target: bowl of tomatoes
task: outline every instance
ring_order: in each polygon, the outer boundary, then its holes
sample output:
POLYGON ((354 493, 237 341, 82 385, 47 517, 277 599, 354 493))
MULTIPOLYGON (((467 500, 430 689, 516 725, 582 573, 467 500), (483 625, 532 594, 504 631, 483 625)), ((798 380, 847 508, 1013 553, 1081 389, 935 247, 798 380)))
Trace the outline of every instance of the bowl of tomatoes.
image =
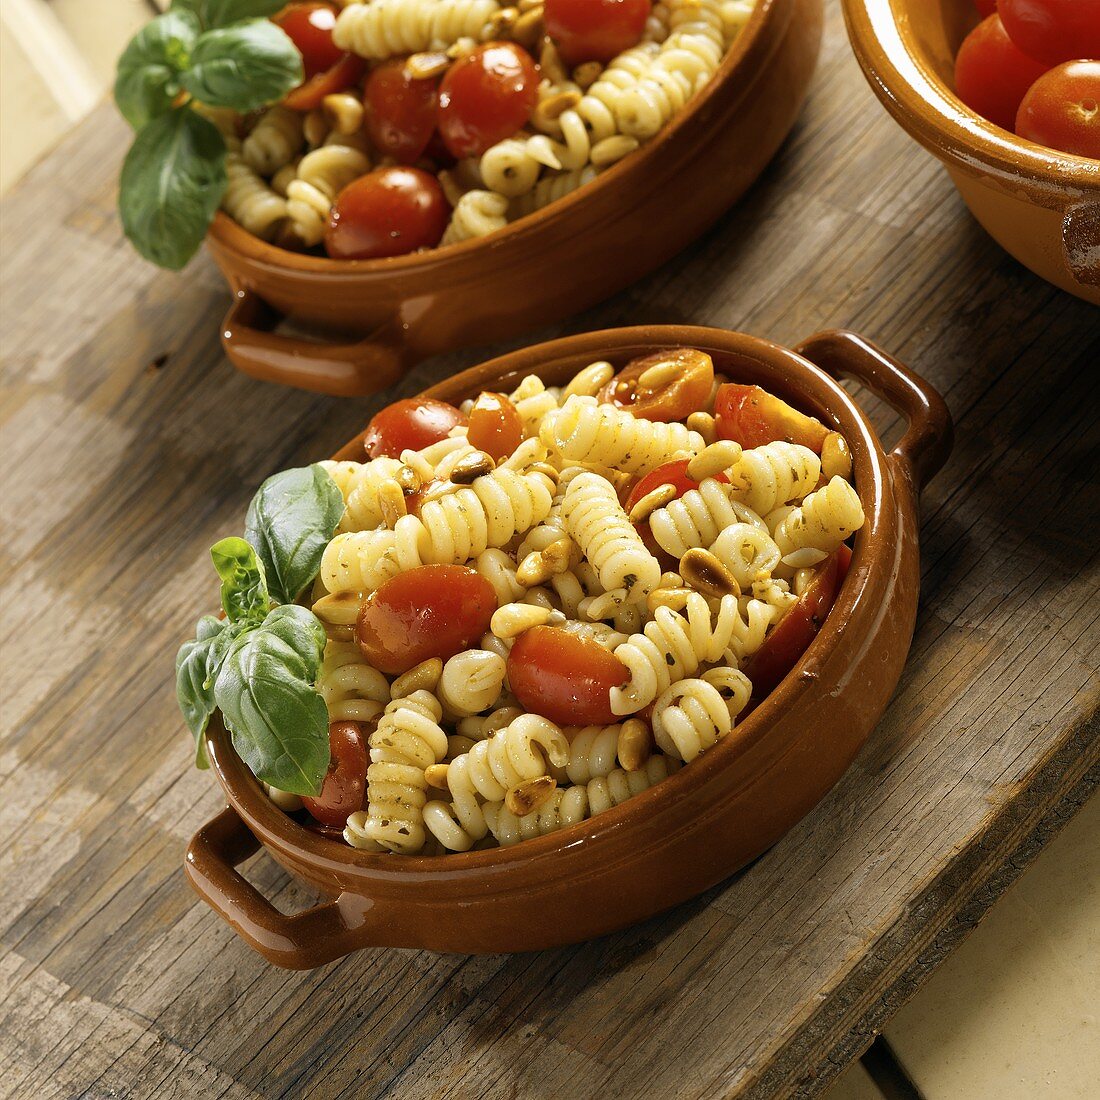
POLYGON ((1100 303, 1100 2, 1094 0, 947 0, 933 4, 918 0, 844 0, 845 17, 854 51, 877 96, 907 132, 942 161, 972 214, 1006 251, 1047 281, 1093 303, 1100 303))
MULTIPOLYGON (((628 387, 638 413, 678 419, 712 403, 715 432, 751 447, 772 439, 824 453, 830 432, 847 440, 848 470, 865 518, 853 539, 824 560, 811 583, 748 662, 754 691, 733 731, 660 781, 607 808, 510 845, 465 847, 448 841, 449 853, 358 848, 347 837, 356 817, 344 806, 333 830, 324 823, 345 792, 337 782, 353 722, 334 722, 330 769, 318 797, 296 816, 283 811, 246 764, 216 710, 199 736, 230 805, 196 834, 187 852, 187 873, 197 892, 254 948, 277 965, 307 969, 370 945, 475 953, 540 949, 596 937, 662 911, 714 885, 765 851, 813 807, 843 774, 885 709, 905 663, 915 624, 919 586, 918 495, 951 451, 951 419, 940 395, 896 360, 851 332, 819 333, 792 350, 746 334, 688 326, 649 326, 585 334, 519 350, 448 379, 420 396, 387 409, 335 457, 343 463, 445 437, 469 399, 467 433, 488 446, 509 431, 504 405, 484 401, 484 394, 507 394, 533 374, 548 387, 563 386, 590 365, 619 372, 613 384, 628 387), (324 897, 316 907, 291 917, 278 912, 235 868, 261 848, 324 897), (841 380, 855 379, 902 413, 909 427, 889 452, 841 380), (662 382, 644 373, 671 349, 691 349, 685 363, 703 363, 712 373, 701 393, 692 393, 693 370, 666 372, 662 382)), ((535 626, 516 641, 508 657, 510 686, 528 712, 571 724, 598 695, 605 700, 622 675, 585 656, 595 643, 565 645, 554 628, 535 626)), ((413 623, 426 602, 443 607, 430 632, 451 633, 477 608, 459 592, 439 603, 455 566, 435 565, 439 580, 414 584, 412 573, 399 573, 363 603, 355 629, 360 649, 381 652, 384 620, 413 623)), ((649 490, 636 480, 621 486, 625 504, 649 490)), ((365 755, 361 746, 355 807, 363 800, 365 755)), ((413 635, 435 653, 433 638, 401 628, 401 646, 413 635)), ((589 407, 622 401, 619 389, 610 389, 589 407)), ((658 477, 675 488, 677 477, 665 467, 658 477)))

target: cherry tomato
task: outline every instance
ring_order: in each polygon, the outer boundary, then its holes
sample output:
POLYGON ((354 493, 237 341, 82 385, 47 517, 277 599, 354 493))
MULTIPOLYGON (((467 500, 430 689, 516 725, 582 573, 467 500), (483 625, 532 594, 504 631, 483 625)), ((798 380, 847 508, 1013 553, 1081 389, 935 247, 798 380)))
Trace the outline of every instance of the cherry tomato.
POLYGON ((327 3, 291 3, 280 13, 273 17, 273 21, 289 36, 302 55, 305 74, 307 79, 331 68, 344 57, 344 52, 335 45, 332 32, 336 21, 336 11, 327 3))
POLYGON ((522 47, 510 42, 491 42, 480 46, 450 67, 442 82, 439 101, 438 126, 447 149, 457 158, 479 156, 492 146, 516 133, 527 123, 538 99, 539 72, 534 60, 522 47))
POLYGON ((498 462, 512 454, 524 438, 523 420, 515 406, 508 397, 497 393, 482 392, 477 399, 469 415, 468 439, 471 445, 487 453, 498 462))
POLYGON ((428 79, 414 79, 407 70, 404 59, 399 58, 387 62, 372 71, 365 85, 364 102, 366 111, 365 124, 371 140, 380 151, 405 164, 413 164, 425 153, 435 131, 438 96, 438 82, 428 79))
POLYGON ((1023 99, 1016 120, 1016 133, 1021 137, 1053 149, 1100 160, 1100 61, 1072 61, 1050 70, 1034 83, 1023 99))
POLYGON ((330 68, 315 75, 285 96, 282 102, 285 107, 294 110, 304 112, 320 107, 324 99, 328 95, 347 90, 356 84, 366 70, 366 62, 354 54, 346 53, 330 68))
POLYGON ((600 392, 599 401, 630 409, 637 418, 667 422, 685 419, 689 414, 704 408, 710 396, 714 379, 713 361, 708 354, 694 349, 678 348, 659 352, 630 361, 600 392), (670 377, 657 383, 642 383, 641 378, 647 372, 664 364, 670 365, 670 377))
POLYGON ((816 636, 833 604, 850 565, 851 549, 844 544, 824 562, 811 586, 795 606, 791 608, 756 652, 746 659, 742 668, 753 684, 752 702, 755 706, 776 687, 799 660, 816 636))
POLYGON ((975 6, 982 18, 986 18, 995 13, 997 9, 997 0, 975 0, 975 6))
POLYGON ((610 724, 621 720, 612 713, 610 706, 610 689, 626 683, 628 670, 612 653, 597 642, 577 636, 557 627, 539 626, 526 631, 516 640, 509 655, 507 666, 508 680, 515 695, 526 711, 541 715, 560 725, 610 724))
POLYGON ((467 424, 467 420, 460 410, 444 402, 429 398, 408 398, 393 403, 380 410, 370 421, 364 439, 364 446, 370 458, 387 457, 398 458, 404 449, 418 450, 446 438, 453 427, 467 424))
POLYGON ((422 566, 400 573, 369 595, 360 611, 356 626, 356 639, 367 659, 374 667, 387 674, 399 675, 434 656, 444 660, 470 647, 489 629, 490 621, 497 607, 496 595, 490 583, 473 569, 463 566, 439 564, 422 566))
POLYGON ((545 32, 554 40, 565 63, 573 65, 586 61, 608 62, 640 41, 652 7, 651 0, 546 0, 544 8, 545 32))
POLYGON ((819 454, 828 431, 820 421, 800 412, 781 399, 758 387, 730 383, 720 386, 715 401, 716 430, 719 438, 734 440, 746 449, 756 447, 775 440, 780 440, 805 446, 819 454))
POLYGON ((388 167, 377 169, 353 181, 339 193, 333 205, 325 235, 325 247, 329 256, 338 259, 374 259, 401 255, 437 245, 446 229, 450 209, 437 178, 432 174, 413 167, 388 167))
POLYGON ((1080 59, 1100 59, 1100 0, 999 0, 998 12, 1006 32, 1018 48, 1030 57, 1051 64, 1080 59))
POLYGON ((341 829, 346 825, 349 815, 362 809, 365 801, 368 760, 367 737, 361 725, 350 720, 330 723, 330 764, 319 796, 303 797, 303 803, 313 817, 324 826, 341 829))
POLYGON ((955 79, 957 94, 964 104, 988 120, 1008 130, 1012 130, 1020 103, 1028 89, 1046 69, 1046 65, 1027 56, 1010 40, 998 15, 993 15, 982 22, 964 40, 956 58, 955 79))

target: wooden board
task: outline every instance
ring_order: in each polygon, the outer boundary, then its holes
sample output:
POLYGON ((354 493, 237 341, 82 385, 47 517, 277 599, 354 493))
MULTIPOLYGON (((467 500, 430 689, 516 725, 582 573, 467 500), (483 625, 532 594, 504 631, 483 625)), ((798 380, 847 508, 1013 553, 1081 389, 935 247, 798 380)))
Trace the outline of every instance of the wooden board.
MULTIPOLYGON (((172 690, 173 651, 214 595, 206 547, 240 528, 247 500, 269 472, 331 453, 384 401, 342 402, 264 386, 232 372, 218 349, 218 322, 229 296, 205 258, 180 279, 142 265, 120 239, 111 205, 127 132, 108 107, 97 112, 3 203, 3 392, 0 413, 3 740, 0 761, 0 1095, 11 1097, 751 1097, 819 1091, 855 1056, 1098 782, 1099 514, 1100 311, 1045 286, 1001 253, 968 216, 941 169, 903 136, 874 101, 848 51, 837 6, 831 3, 825 54, 803 122, 759 185, 711 234, 674 264, 568 326, 573 331, 627 322, 684 321, 737 327, 791 344, 821 327, 850 326, 883 344, 942 388, 958 420, 956 453, 925 499, 922 608, 911 659, 893 704, 863 753, 828 799, 774 849, 736 879, 658 919, 596 943, 528 956, 466 958, 393 951, 364 952, 318 972, 294 975, 266 966, 191 894, 180 868, 186 838, 221 805, 212 778, 194 771, 172 690)), ((247 873, 281 907, 308 905, 309 896, 261 855, 247 873)), ((399 389, 402 395, 498 349, 479 349, 424 365, 399 389)), ((872 403, 884 434, 898 426, 872 403)))

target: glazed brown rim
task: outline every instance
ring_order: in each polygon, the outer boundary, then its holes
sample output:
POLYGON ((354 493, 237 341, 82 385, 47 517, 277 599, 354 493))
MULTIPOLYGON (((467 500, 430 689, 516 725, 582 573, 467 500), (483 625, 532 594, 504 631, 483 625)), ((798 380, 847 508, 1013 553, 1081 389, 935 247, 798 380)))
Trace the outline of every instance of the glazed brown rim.
POLYGON ((928 65, 916 47, 907 21, 897 19, 893 0, 842 0, 846 24, 854 52, 879 99, 902 126, 930 151, 964 169, 975 170, 975 158, 1007 179, 1023 177, 1061 192, 1069 182, 1087 189, 1100 183, 1100 161, 1052 150, 1012 134, 970 110, 928 65))
POLYGON ((530 229, 532 225, 564 218, 581 201, 592 195, 595 190, 613 186, 624 172, 645 170, 659 152, 704 105, 719 95, 743 95, 759 75, 754 71, 745 79, 746 67, 740 63, 765 49, 764 30, 780 0, 758 0, 750 19, 729 49, 711 81, 651 141, 598 175, 594 180, 543 209, 525 216, 486 236, 410 254, 373 260, 339 260, 282 249, 250 233, 219 209, 209 231, 221 244, 253 261, 296 271, 334 275, 382 272, 393 273, 429 266, 437 256, 449 258, 472 252, 487 243, 494 245, 530 229))
MULTIPOLYGON (((555 365, 581 354, 614 362, 674 344, 694 346, 727 358, 739 355, 788 369, 788 381, 779 394, 800 404, 843 432, 852 449, 856 486, 868 521, 856 536, 851 567, 824 626, 795 667, 738 728, 740 735, 722 740, 704 756, 626 802, 562 830, 507 847, 429 857, 365 852, 312 832, 274 806, 234 750, 220 720, 212 722, 207 734, 208 751, 234 805, 247 810, 242 815, 264 845, 299 856, 337 876, 353 867, 393 880, 426 872, 444 878, 476 870, 503 870, 514 864, 551 857, 569 848, 596 843, 648 814, 659 801, 668 809, 690 790, 707 785, 722 770, 766 740, 776 714, 805 692, 816 690, 815 677, 803 675, 826 658, 835 647, 866 587, 857 582, 869 572, 867 546, 889 520, 885 510, 885 487, 890 477, 887 457, 870 422, 835 378, 796 352, 766 340, 740 333, 690 326, 648 326, 604 331, 564 338, 514 352, 457 375, 426 391, 447 398, 482 388, 490 373, 502 381, 532 372, 537 365, 550 374, 555 365)), ((776 744, 762 768, 776 767, 789 746, 776 744)), ((360 442, 362 435, 338 453, 345 458, 360 442)))

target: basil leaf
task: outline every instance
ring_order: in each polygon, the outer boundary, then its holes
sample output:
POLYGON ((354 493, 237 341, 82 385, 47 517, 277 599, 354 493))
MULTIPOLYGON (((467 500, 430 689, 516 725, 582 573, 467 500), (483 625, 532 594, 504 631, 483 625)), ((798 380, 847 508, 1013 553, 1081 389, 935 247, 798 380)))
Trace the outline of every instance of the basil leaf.
POLYGON ((291 604, 317 575, 325 548, 332 537, 344 511, 343 497, 335 482, 319 464, 308 467, 288 470, 266 480, 251 503, 246 517, 245 538, 253 546, 264 565, 273 599, 278 603, 291 604))
POLYGON ((324 627, 311 612, 294 604, 275 608, 259 627, 241 634, 231 646, 215 682, 214 695, 230 731, 236 751, 258 779, 285 791, 302 795, 318 795, 329 763, 329 722, 326 704, 315 688, 326 640, 324 627))
POLYGON ((252 546, 245 539, 230 537, 220 541, 211 548, 211 557, 221 581, 221 602, 230 622, 257 626, 264 621, 271 604, 263 565, 252 546))
POLYGON ((188 65, 190 52, 201 31, 198 16, 186 11, 174 11, 157 17, 141 29, 129 42, 118 63, 114 94, 116 103, 124 117, 135 129, 139 129, 152 119, 168 112, 181 87, 179 75, 188 65))
POLYGON ((208 28, 224 27, 245 19, 269 16, 281 10, 285 6, 285 0, 173 0, 171 7, 173 11, 181 9, 196 13, 208 28))
POLYGON ((126 235, 141 254, 152 262, 175 271, 181 269, 198 250, 227 186, 225 142, 214 125, 186 107, 153 119, 140 130, 124 162, 120 182, 119 210, 126 235))
POLYGON ((242 112, 253 110, 280 99, 304 80, 302 56, 284 31, 266 19, 255 19, 228 27, 210 30, 200 36, 192 51, 190 69, 181 77, 183 85, 195 98, 208 105, 232 108, 242 112))
POLYGON ((196 741, 196 765, 201 769, 209 768, 203 736, 216 705, 214 698, 214 683, 235 632, 231 624, 214 616, 205 616, 198 622, 195 639, 181 646, 176 659, 176 677, 177 697, 182 714, 196 741))

